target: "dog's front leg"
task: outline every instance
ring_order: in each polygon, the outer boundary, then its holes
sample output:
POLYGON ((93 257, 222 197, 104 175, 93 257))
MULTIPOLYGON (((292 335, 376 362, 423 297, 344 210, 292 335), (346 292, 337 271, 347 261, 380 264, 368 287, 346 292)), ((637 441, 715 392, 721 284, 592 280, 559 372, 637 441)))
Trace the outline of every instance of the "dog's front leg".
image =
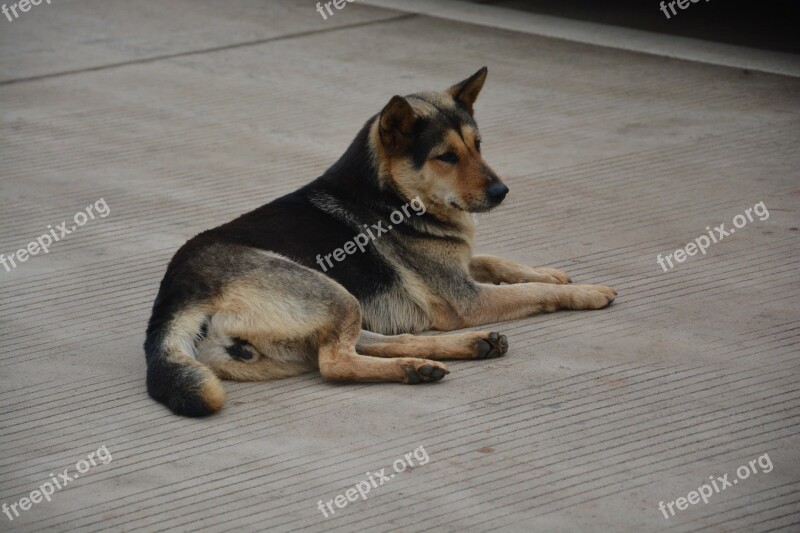
POLYGON ((477 255, 472 257, 469 265, 470 273, 474 280, 483 283, 489 283, 498 284, 502 283, 511 284, 517 284, 531 282, 535 282, 555 284, 564 284, 572 282, 566 273, 556 269, 544 267, 535 268, 517 263, 507 259, 485 255, 477 255))
POLYGON ((464 327, 468 327, 521 318, 543 312, 550 312, 560 309, 582 310, 599 309, 606 307, 613 302, 617 294, 615 290, 601 285, 561 285, 533 282, 513 285, 500 285, 476 284, 479 293, 468 304, 461 306, 460 312, 464 327))

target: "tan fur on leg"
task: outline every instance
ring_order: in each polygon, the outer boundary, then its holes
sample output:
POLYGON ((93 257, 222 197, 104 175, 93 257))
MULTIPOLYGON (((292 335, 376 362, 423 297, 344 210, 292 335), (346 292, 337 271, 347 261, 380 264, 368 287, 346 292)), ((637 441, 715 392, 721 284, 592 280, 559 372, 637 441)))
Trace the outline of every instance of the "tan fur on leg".
POLYGON ((328 345, 321 348, 319 354, 319 363, 321 375, 326 379, 340 381, 369 382, 381 382, 386 381, 413 384, 431 381, 438 381, 449 372, 444 364, 430 360, 411 358, 398 358, 386 359, 359 355, 355 351, 345 352, 341 347, 328 345))
POLYGON ((493 322, 517 319, 543 312, 550 312, 560 309, 585 310, 605 308, 612 303, 617 294, 612 288, 598 285, 557 285, 541 283, 523 283, 515 285, 503 285, 499 286, 480 284, 481 293, 477 300, 469 304, 462 312, 463 327, 471 327, 493 322))
POLYGON ((337 336, 329 342, 322 345, 319 350, 319 368, 323 377, 330 380, 367 382, 382 381, 389 381, 412 384, 439 380, 449 372, 444 364, 424 359, 403 357, 404 358, 385 359, 361 355, 356 352, 356 344, 360 335, 361 313, 357 303, 349 312, 339 317, 341 330, 337 336))
POLYGON ((536 282, 558 284, 571 283, 570 277, 565 273, 556 269, 545 267, 534 268, 502 258, 485 255, 477 255, 472 257, 469 267, 471 276, 478 282, 500 284, 500 283, 515 284, 530 282, 536 282))
POLYGON ((412 335, 408 334, 393 336, 388 336, 362 330, 356 348, 357 352, 371 356, 389 358, 403 357, 426 358, 437 360, 460 359, 481 359, 499 357, 507 353, 508 345, 506 337, 498 333, 485 331, 433 336, 427 335, 412 335))

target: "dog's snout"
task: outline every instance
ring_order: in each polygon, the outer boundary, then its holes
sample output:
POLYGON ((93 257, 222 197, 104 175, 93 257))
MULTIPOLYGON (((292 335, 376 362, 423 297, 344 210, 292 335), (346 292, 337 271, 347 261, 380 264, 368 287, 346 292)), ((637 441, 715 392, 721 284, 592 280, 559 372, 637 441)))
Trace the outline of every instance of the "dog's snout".
POLYGON ((509 188, 505 184, 501 183, 495 183, 488 188, 486 193, 489 200, 493 203, 500 203, 505 197, 509 191, 509 188))

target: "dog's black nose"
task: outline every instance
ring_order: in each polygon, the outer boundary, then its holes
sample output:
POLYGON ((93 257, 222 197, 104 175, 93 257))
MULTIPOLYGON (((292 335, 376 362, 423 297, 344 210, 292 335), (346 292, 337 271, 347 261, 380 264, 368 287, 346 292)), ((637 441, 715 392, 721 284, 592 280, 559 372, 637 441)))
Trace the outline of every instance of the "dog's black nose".
POLYGON ((509 188, 505 184, 499 183, 495 183, 489 187, 486 193, 489 200, 493 203, 500 203, 505 197, 509 191, 509 188))

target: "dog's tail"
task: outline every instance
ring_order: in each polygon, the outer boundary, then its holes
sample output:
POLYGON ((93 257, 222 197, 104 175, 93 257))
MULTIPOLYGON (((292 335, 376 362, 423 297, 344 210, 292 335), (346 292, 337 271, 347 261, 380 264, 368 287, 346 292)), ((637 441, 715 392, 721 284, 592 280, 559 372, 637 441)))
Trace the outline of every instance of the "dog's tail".
POLYGON ((148 328, 144 346, 147 364, 147 391, 152 398, 164 404, 177 414, 192 417, 206 416, 219 410, 225 402, 225 391, 216 375, 207 367, 195 359, 194 342, 202 334, 207 317, 204 313, 185 309, 175 312, 166 312, 157 300, 148 328))

